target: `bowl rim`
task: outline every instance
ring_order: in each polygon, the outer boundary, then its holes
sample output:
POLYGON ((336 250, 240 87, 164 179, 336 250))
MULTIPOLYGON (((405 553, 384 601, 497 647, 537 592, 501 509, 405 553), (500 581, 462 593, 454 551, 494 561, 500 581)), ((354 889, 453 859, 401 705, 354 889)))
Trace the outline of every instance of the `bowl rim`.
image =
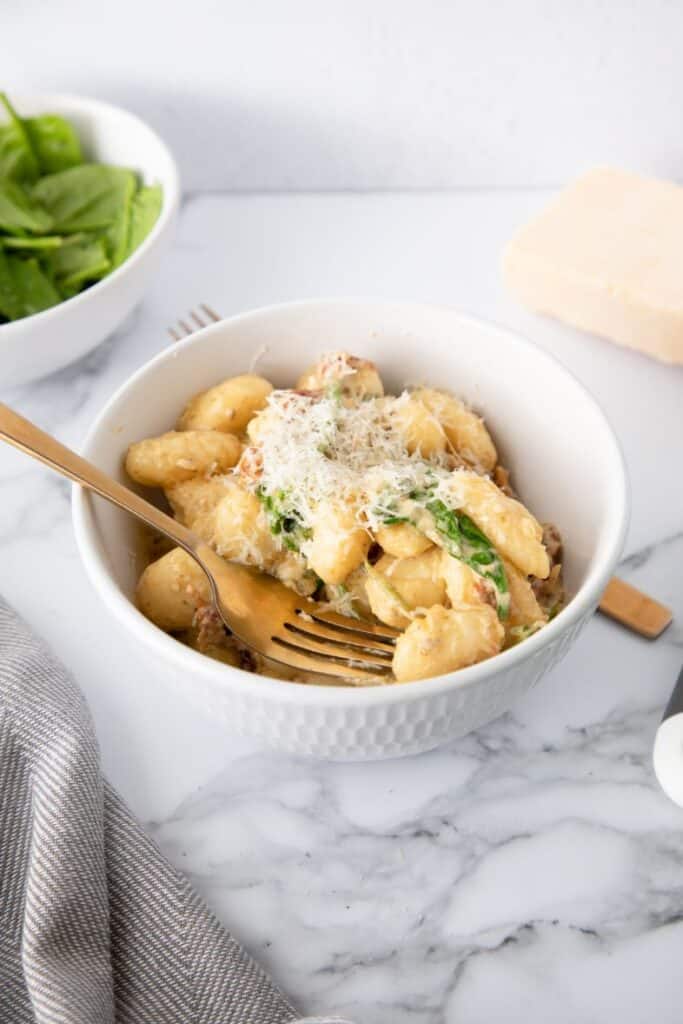
POLYGON ((162 206, 160 214, 151 231, 139 246, 112 272, 83 291, 47 309, 15 321, 0 324, 0 344, 25 330, 27 326, 45 322, 51 317, 60 316, 65 309, 69 311, 99 295, 112 282, 117 280, 141 261, 176 214, 180 198, 180 177, 177 163, 169 147, 157 132, 143 119, 125 108, 99 99, 66 93, 15 92, 9 97, 18 107, 24 102, 45 104, 45 113, 60 113, 60 108, 72 108, 91 113, 95 118, 99 115, 121 115, 134 122, 152 137, 168 162, 169 172, 169 186, 165 186, 162 193, 162 206), (48 109, 52 103, 56 109, 48 109))
POLYGON ((566 379, 594 409, 612 451, 611 499, 604 525, 605 534, 581 587, 551 622, 523 642, 480 663, 443 675, 398 684, 357 687, 330 686, 281 680, 218 663, 182 644, 149 621, 119 589, 98 550, 90 494, 78 484, 72 487, 72 515, 78 549, 91 583, 118 620, 123 623, 144 646, 155 648, 187 671, 188 675, 199 674, 228 693, 236 683, 241 687, 245 676, 255 697, 282 703, 348 707, 415 701, 460 688, 468 688, 483 680, 517 668, 580 623, 596 606, 623 548, 629 521, 629 486, 622 447, 607 417, 592 394, 561 361, 514 330, 447 305, 371 298, 334 297, 299 300, 267 305, 228 317, 199 330, 153 357, 126 380, 109 399, 86 434, 81 450, 85 458, 112 410, 134 385, 155 372, 156 366, 223 330, 226 324, 234 325, 288 311, 336 305, 403 308, 418 311, 442 312, 458 318, 462 323, 498 333, 509 343, 531 349, 536 357, 566 379))

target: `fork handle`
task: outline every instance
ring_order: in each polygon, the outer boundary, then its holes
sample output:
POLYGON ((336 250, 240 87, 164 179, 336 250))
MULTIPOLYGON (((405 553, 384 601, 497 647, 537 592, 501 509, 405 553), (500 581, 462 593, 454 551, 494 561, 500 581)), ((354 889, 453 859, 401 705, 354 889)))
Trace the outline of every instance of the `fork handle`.
POLYGON ((5 405, 0 402, 0 438, 68 478, 132 514, 154 529, 164 534, 184 549, 202 564, 196 553, 200 540, 187 528, 65 446, 5 405))

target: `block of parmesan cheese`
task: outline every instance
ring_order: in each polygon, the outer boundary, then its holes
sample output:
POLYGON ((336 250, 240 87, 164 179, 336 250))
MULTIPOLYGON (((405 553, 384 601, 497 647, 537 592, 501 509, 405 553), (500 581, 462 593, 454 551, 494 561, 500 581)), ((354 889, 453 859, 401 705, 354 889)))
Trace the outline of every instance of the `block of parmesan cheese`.
POLYGON ((521 229, 507 246, 503 258, 503 276, 509 287, 526 306, 669 363, 683 363, 683 187, 611 168, 595 168, 568 186, 538 217, 521 229))

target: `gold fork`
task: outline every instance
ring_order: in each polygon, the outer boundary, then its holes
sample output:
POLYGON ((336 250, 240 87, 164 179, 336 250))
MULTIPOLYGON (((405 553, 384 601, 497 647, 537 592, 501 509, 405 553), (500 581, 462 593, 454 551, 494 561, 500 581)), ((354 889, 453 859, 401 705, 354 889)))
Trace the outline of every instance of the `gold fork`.
POLYGON ((54 470, 134 515, 144 523, 168 537, 195 559, 208 577, 215 606, 226 626, 245 644, 264 656, 303 672, 340 678, 359 684, 386 681, 390 674, 396 631, 388 627, 354 620, 322 609, 314 602, 300 596, 273 578, 250 568, 225 561, 197 536, 175 520, 4 405, 0 402, 0 438, 54 470))
POLYGON ((179 319, 176 325, 167 328, 168 333, 174 342, 180 341, 185 337, 189 336, 197 330, 206 326, 211 322, 218 322, 222 319, 214 310, 205 303, 201 303, 198 310, 189 310, 188 319, 195 325, 191 327, 185 319, 179 319))

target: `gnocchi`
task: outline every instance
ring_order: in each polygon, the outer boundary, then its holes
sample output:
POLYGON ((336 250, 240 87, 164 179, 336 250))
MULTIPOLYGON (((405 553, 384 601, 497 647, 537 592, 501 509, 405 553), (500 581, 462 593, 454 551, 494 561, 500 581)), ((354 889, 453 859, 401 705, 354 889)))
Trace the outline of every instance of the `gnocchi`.
POLYGON ((396 523, 392 525, 378 527, 375 531, 375 539, 386 554, 399 558, 407 558, 422 554, 432 546, 432 542, 411 523, 396 523))
POLYGON ((547 620, 547 616, 540 605, 529 581, 515 566, 504 559, 504 563, 510 594, 510 612, 505 624, 507 634, 511 636, 510 631, 518 627, 529 628, 535 628, 544 624, 547 620))
MULTIPOLYGON (((381 576, 391 590, 397 594, 404 607, 410 610, 425 608, 444 603, 446 595, 446 586, 441 567, 441 550, 433 546, 427 553, 403 559, 396 559, 386 554, 376 563, 372 576, 376 578, 381 576)), ((374 609, 370 587, 370 580, 366 586, 371 606, 378 618, 387 621, 374 609)))
POLYGON ((139 580, 136 593, 137 606, 144 615, 167 633, 190 629, 197 611, 203 605, 208 605, 211 599, 209 580, 194 559, 181 548, 175 548, 146 567, 139 580))
POLYGON ((448 609, 440 605, 436 605, 428 610, 423 617, 415 619, 398 639, 393 660, 393 671, 398 682, 412 681, 446 673, 468 666, 493 656, 501 650, 504 634, 504 630, 493 608, 485 604, 472 605, 456 605, 448 609))
POLYGON ((225 381, 193 397, 183 411, 178 422, 178 429, 182 431, 197 430, 211 430, 224 431, 234 434, 242 433, 256 412, 263 409, 273 386, 264 378, 251 374, 245 374, 225 381))
MULTIPOLYGON (((342 614, 382 622, 400 630, 393 657, 393 682, 401 683, 452 672, 491 657, 543 627, 562 602, 561 540, 555 527, 541 524, 516 497, 485 422, 458 398, 441 389, 421 387, 387 395, 375 364, 344 352, 332 352, 300 376, 295 389, 274 389, 268 380, 251 373, 229 378, 190 399, 178 415, 176 429, 129 446, 125 468, 135 482, 162 491, 175 517, 224 558, 259 568, 298 592, 342 614)), ((178 547, 151 562, 140 575, 136 597, 139 608, 156 625, 209 658, 287 680, 298 676, 246 651, 227 632, 212 606, 208 580, 190 556, 178 547)))
POLYGON ((215 508, 214 517, 214 529, 212 543, 218 554, 227 559, 264 568, 272 561, 276 551, 276 546, 261 505, 255 495, 232 480, 227 487, 227 492, 215 508))
POLYGON ((445 452, 447 447, 447 437, 437 418, 420 402, 407 395, 405 400, 397 401, 390 410, 399 431, 403 434, 407 451, 412 455, 416 454, 428 460, 436 454, 445 452))
POLYGON ((182 482, 166 489, 165 494, 176 518, 210 545, 214 540, 216 508, 226 495, 226 480, 231 479, 221 475, 210 478, 197 478, 182 482))
POLYGON ((495 446, 482 419, 478 416, 456 397, 440 390, 421 388, 414 392, 414 398, 419 402, 433 415, 444 431, 448 440, 458 454, 468 463, 479 468, 486 473, 492 472, 497 464, 497 454, 495 446))
POLYGON ((125 466, 128 475, 137 482, 146 486, 166 488, 195 477, 223 473, 235 466, 243 449, 236 437, 211 430, 185 432, 171 431, 155 438, 147 439, 131 445, 126 455, 125 466))
POLYGON ((376 367, 372 362, 341 352, 327 355, 303 374, 297 382, 297 388, 305 390, 319 390, 331 386, 338 385, 343 393, 354 398, 381 397, 384 393, 383 385, 376 367))
POLYGON ((349 574, 361 564, 370 546, 370 538, 364 528, 358 524, 352 509, 324 500, 315 509, 311 523, 312 536, 307 549, 307 559, 312 570, 327 584, 341 584, 349 574))
POLYGON ((543 528, 531 513, 518 501, 505 495, 490 478, 464 471, 453 475, 451 491, 456 501, 508 560, 525 574, 546 578, 550 570, 548 554, 542 542, 543 528))
POLYGON ((464 604, 476 604, 480 602, 495 604, 490 587, 485 579, 464 562, 450 556, 447 552, 442 550, 440 554, 440 567, 445 586, 448 599, 452 605, 464 604))

